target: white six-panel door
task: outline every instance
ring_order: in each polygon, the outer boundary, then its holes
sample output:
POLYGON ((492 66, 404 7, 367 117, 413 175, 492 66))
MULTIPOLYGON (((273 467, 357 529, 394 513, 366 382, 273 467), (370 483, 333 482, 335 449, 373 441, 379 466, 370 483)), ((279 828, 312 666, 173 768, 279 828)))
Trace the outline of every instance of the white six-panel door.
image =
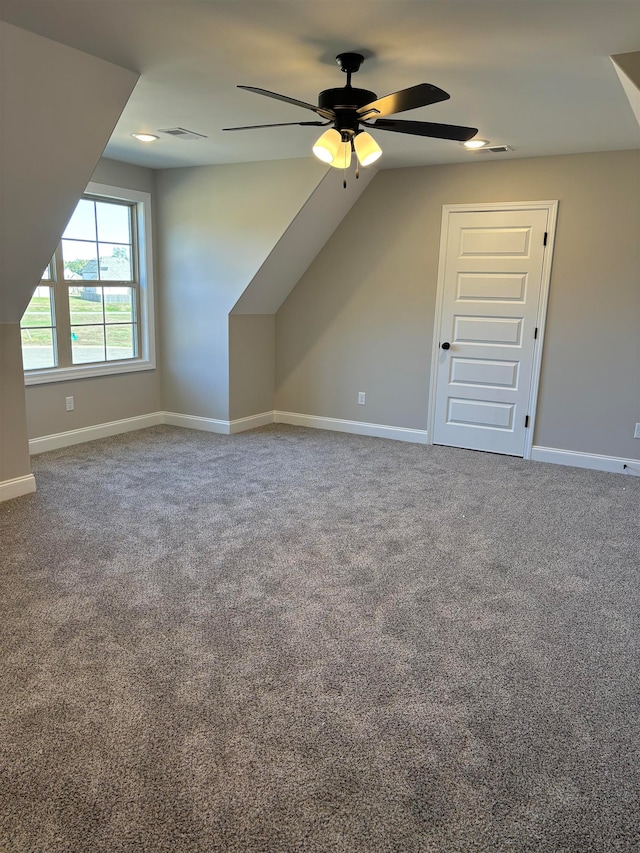
POLYGON ((478 210, 457 210, 453 207, 445 208, 440 262, 438 347, 436 351, 435 392, 432 398, 432 443, 524 456, 528 432, 532 427, 531 383, 537 387, 537 370, 540 366, 535 349, 541 345, 540 311, 548 282, 551 220, 555 221, 555 210, 537 204, 533 207, 506 205, 504 209, 478 210))

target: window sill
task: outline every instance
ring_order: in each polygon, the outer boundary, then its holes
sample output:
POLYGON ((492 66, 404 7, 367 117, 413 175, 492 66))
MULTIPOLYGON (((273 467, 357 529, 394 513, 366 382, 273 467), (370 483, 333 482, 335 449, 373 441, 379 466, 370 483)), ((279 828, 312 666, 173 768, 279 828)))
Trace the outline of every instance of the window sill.
POLYGON ((84 365, 62 368, 54 368, 38 370, 32 370, 24 373, 25 385, 29 386, 49 383, 107 376, 150 370, 156 367, 155 360, 134 359, 128 361, 114 362, 106 364, 84 365))

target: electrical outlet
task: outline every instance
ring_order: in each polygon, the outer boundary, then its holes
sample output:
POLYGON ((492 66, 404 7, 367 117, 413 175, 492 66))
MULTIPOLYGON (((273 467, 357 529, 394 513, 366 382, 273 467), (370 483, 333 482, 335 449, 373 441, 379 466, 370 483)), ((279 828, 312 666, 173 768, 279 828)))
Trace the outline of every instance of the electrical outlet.
POLYGON ((65 399, 65 407, 67 412, 73 411, 74 409, 74 397, 72 396, 67 396, 65 399))
POLYGON ((640 423, 636 423, 635 425, 634 438, 639 439, 640 439, 640 423))
POLYGON ((361 390, 358 394, 357 401, 358 405, 365 405, 366 399, 366 393, 362 391, 361 390))

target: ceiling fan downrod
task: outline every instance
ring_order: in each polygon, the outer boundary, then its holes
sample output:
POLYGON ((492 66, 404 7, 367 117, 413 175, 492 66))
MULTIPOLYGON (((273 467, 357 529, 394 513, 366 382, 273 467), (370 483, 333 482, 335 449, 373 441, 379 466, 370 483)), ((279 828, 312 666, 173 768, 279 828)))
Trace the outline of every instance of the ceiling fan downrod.
POLYGON ((336 61, 339 66, 341 71, 347 74, 347 81, 346 86, 351 87, 351 75, 357 72, 364 60, 364 56, 361 54, 353 52, 345 52, 337 55, 336 57, 336 61))

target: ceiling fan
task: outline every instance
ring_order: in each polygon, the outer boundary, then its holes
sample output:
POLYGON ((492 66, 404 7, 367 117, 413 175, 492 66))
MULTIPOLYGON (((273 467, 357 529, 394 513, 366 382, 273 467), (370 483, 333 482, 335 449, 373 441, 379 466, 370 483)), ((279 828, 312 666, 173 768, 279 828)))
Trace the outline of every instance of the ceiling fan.
POLYGON ((359 53, 347 52, 338 54, 336 61, 343 72, 347 74, 347 82, 344 87, 328 89, 319 93, 317 106, 303 101, 256 87, 238 86, 240 88, 307 109, 317 114, 322 120, 290 122, 227 128, 222 130, 229 131, 288 126, 332 126, 325 131, 313 146, 313 153, 321 160, 336 168, 347 168, 350 164, 353 151, 360 165, 366 166, 376 161, 383 152, 371 135, 361 128, 391 131, 399 133, 465 142, 477 134, 477 128, 420 121, 403 121, 384 117, 449 99, 449 94, 434 85, 422 83, 379 98, 373 91, 351 87, 351 75, 358 71, 365 57, 359 53))

